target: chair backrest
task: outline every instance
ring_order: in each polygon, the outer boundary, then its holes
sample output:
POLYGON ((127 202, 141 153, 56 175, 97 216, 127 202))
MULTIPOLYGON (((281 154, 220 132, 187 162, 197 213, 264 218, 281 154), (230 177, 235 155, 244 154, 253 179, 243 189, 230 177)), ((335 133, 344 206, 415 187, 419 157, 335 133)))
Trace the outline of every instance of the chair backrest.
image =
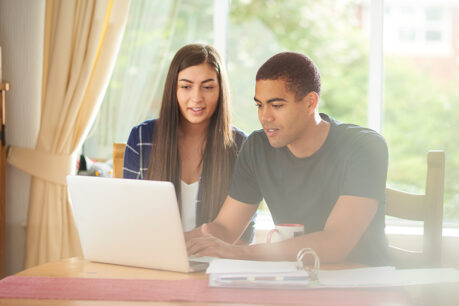
POLYGON ((441 266, 442 232, 443 210, 444 186, 445 164, 445 153, 442 151, 429 151, 427 155, 427 176, 425 188, 425 194, 415 194, 389 188, 386 189, 386 215, 409 220, 424 221, 423 247, 421 252, 411 251, 390 245, 389 251, 395 266, 404 268, 415 267, 436 267, 441 266))
POLYGON ((113 143, 113 177, 118 178, 122 178, 123 176, 123 165, 124 155, 126 144, 124 143, 113 143))

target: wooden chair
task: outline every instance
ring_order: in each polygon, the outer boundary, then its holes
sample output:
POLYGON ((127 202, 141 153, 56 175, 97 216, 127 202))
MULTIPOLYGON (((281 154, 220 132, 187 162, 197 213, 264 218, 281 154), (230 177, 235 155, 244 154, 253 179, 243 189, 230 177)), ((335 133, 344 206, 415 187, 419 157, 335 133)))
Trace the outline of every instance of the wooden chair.
POLYGON ((123 176, 123 165, 124 155, 126 144, 124 143, 113 143, 113 177, 118 178, 122 178, 123 176))
POLYGON ((423 246, 421 252, 411 251, 393 246, 389 246, 389 253, 393 260, 394 266, 402 268, 427 267, 437 267, 441 265, 442 233, 443 210, 444 188, 445 160, 445 153, 442 151, 429 151, 427 155, 427 176, 425 188, 425 194, 413 194, 389 188, 386 189, 386 215, 399 218, 424 222, 423 246))

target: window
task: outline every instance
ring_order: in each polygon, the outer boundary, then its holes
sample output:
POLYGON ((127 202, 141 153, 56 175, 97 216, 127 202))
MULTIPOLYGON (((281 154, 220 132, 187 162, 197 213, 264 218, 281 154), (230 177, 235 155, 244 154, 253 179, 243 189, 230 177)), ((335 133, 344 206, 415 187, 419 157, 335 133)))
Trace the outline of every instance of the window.
MULTIPOLYGON (((193 42, 200 42, 219 45, 223 42, 221 53, 226 54, 232 97, 233 123, 248 133, 260 127, 253 101, 256 70, 265 60, 277 52, 289 50, 305 53, 316 62, 323 79, 320 110, 342 121, 368 126, 367 116, 368 112, 370 39, 369 22, 369 7, 373 0, 231 0, 227 27, 214 24, 214 1, 205 0, 158 1, 132 0, 130 15, 117 66, 98 119, 85 145, 85 152, 92 157, 110 158, 113 141, 126 141, 132 126, 157 114, 165 72, 174 53, 182 45, 193 42), (116 79, 116 74, 128 74, 135 84, 147 76, 142 71, 150 69, 150 81, 137 88, 116 79), (128 55, 138 51, 145 47, 145 60, 134 64, 127 62, 128 55), (162 21, 144 29, 139 33, 135 27, 147 21, 143 19, 162 21), (226 33, 213 33, 227 28, 226 48, 223 39, 216 41, 215 37, 224 38, 226 33), (141 100, 144 106, 133 116, 130 111, 138 108, 141 100), (124 95, 117 89, 121 87, 128 89, 124 95), (119 132, 111 133, 116 128, 119 132), (117 96, 122 97, 115 102, 117 96)), ((374 110, 377 114, 369 119, 382 117, 382 131, 389 145, 390 162, 387 184, 407 191, 422 192, 425 178, 426 152, 431 149, 442 149, 446 151, 445 220, 459 222, 459 153, 459 109, 454 103, 459 101, 457 86, 459 82, 459 44, 457 40, 459 28, 459 5, 456 0, 431 1, 385 0, 384 5, 384 92, 383 108, 374 110)))
POLYGON ((458 124, 459 110, 455 104, 459 98, 457 88, 459 77, 459 46, 453 40, 453 31, 459 31, 452 25, 459 23, 458 3, 453 5, 453 1, 387 1, 384 19, 384 65, 385 77, 383 127, 384 134, 389 146, 390 159, 388 177, 389 186, 418 193, 424 192, 426 172, 426 154, 428 150, 439 149, 446 151, 445 203, 444 222, 459 221, 459 186, 457 182, 459 174, 459 158, 458 154, 459 144, 458 124))
MULTIPOLYGON (((254 102, 255 76, 258 69, 268 58, 279 52, 289 50, 306 54, 316 63, 321 74, 323 84, 319 109, 343 121, 366 125, 368 70, 368 36, 362 26, 361 7, 349 1, 317 0, 259 1, 232 0, 231 5, 229 23, 228 54, 228 69, 232 95, 233 123, 247 132, 261 128, 254 102)), ((257 228, 272 228, 272 221, 265 204, 260 207, 257 219, 257 228)))

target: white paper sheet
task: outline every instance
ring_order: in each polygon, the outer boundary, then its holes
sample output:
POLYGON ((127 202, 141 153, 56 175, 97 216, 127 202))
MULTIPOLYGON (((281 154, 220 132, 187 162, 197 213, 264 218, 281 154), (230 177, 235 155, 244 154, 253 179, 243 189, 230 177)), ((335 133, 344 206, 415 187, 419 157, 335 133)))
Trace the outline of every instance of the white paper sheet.
POLYGON ((423 269, 395 269, 391 267, 376 267, 372 268, 362 268, 358 269, 326 271, 322 269, 319 273, 319 280, 321 285, 325 287, 384 287, 399 286, 418 285, 440 283, 459 282, 459 271, 455 269, 451 268, 423 269))
POLYGON ((294 272, 298 270, 296 267, 296 262, 284 261, 255 261, 243 260, 221 259, 214 259, 210 264, 206 272, 206 273, 210 274, 215 273, 265 273, 288 272, 294 272))

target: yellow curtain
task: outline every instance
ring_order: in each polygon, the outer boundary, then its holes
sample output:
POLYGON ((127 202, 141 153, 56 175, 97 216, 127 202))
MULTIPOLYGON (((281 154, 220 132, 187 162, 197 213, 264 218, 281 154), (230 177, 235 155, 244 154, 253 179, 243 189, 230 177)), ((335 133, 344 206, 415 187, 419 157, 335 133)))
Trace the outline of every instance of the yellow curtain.
POLYGON ((47 0, 46 4, 42 107, 41 122, 37 143, 34 149, 11 147, 8 156, 8 163, 32 175, 28 219, 25 267, 29 267, 50 261, 73 256, 81 256, 81 247, 69 204, 65 176, 75 172, 77 152, 85 138, 99 108, 111 74, 127 18, 129 0, 47 0))

